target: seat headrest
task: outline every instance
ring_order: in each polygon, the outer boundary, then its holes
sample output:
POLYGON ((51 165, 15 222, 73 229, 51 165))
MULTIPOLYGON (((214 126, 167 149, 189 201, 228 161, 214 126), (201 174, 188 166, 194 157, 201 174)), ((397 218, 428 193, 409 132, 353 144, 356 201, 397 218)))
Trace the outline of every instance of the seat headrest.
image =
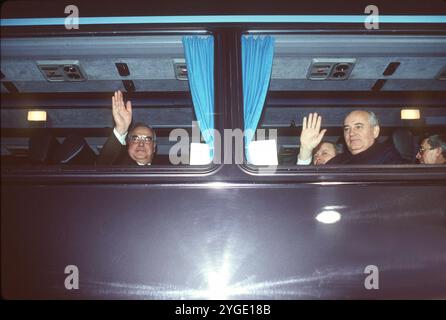
POLYGON ((30 160, 35 163, 47 164, 51 163, 51 155, 60 145, 55 136, 47 131, 41 131, 34 133, 30 136, 28 144, 29 156, 30 160))
POLYGON ((393 131, 392 136, 392 140, 395 147, 400 154, 402 158, 412 163, 415 158, 415 152, 414 137, 412 133, 409 129, 398 128, 393 131))
POLYGON ((58 149, 54 152, 53 157, 54 162, 58 164, 93 164, 95 161, 96 155, 94 152, 89 146, 83 137, 75 134, 69 134, 65 139, 58 149))

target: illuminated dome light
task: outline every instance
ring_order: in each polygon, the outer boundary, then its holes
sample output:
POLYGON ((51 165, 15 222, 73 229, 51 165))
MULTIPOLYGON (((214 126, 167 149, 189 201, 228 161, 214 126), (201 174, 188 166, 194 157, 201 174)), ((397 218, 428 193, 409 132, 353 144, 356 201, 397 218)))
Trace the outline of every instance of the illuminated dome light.
POLYGON ((404 120, 416 120, 420 119, 420 110, 418 109, 402 109, 401 112, 401 119, 404 120))
POLYGON ((36 110, 34 111, 28 111, 27 118, 28 121, 46 121, 47 119, 47 115, 46 111, 42 111, 36 110))
POLYGON ((316 220, 322 223, 327 224, 332 224, 337 222, 341 219, 341 215, 339 212, 332 210, 328 210, 330 211, 323 211, 316 216, 316 220))

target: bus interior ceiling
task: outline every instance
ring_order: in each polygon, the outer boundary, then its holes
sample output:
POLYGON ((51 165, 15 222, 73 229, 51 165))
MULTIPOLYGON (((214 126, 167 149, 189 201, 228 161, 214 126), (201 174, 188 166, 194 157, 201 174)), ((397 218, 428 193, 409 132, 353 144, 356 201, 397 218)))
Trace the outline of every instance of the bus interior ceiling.
MULTIPOLYGON (((182 42, 179 35, 124 36, 13 38, 2 39, 1 133, 1 156, 11 158, 26 157, 29 136, 33 130, 26 117, 28 111, 35 109, 47 111, 48 117, 46 127, 60 138, 73 132, 82 135, 97 155, 113 125, 111 113, 111 96, 114 90, 122 90, 133 103, 135 118, 150 123, 158 132, 158 154, 166 159, 173 142, 168 140, 169 132, 176 127, 190 131, 195 116, 189 88, 182 42), (63 63, 78 66, 78 79, 69 79, 56 68, 63 63)), ((376 112, 381 122, 383 137, 390 136, 396 128, 404 128, 411 131, 417 140, 425 132, 446 131, 446 110, 444 106, 446 87, 446 36, 396 35, 372 35, 342 34, 338 35, 275 34, 275 50, 270 84, 259 128, 278 130, 279 159, 296 153, 302 118, 310 112, 317 112, 323 116, 323 126, 328 128, 327 139, 342 142, 341 123, 346 113, 357 108, 366 108, 376 112), (404 108, 419 108, 422 118, 418 121, 401 121, 400 110, 404 108)))

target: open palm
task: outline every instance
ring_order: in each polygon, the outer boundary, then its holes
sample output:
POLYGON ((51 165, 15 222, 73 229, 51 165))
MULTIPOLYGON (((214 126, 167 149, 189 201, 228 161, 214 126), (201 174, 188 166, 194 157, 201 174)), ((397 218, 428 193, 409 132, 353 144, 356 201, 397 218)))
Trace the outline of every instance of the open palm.
POLYGON ((112 99, 112 111, 113 117, 115 124, 116 129, 121 135, 127 132, 129 127, 132 120, 132 108, 130 100, 125 105, 124 102, 123 96, 121 91, 116 91, 112 99))
POLYGON ((321 120, 322 122, 321 116, 318 116, 316 112, 315 114, 310 113, 308 117, 308 122, 306 117, 303 118, 302 130, 300 139, 301 143, 301 146, 305 147, 305 148, 313 150, 321 141, 326 131, 326 129, 321 130, 321 120))
POLYGON ((300 151, 297 159, 304 160, 311 159, 313 151, 321 141, 327 129, 320 130, 322 121, 321 116, 318 116, 317 113, 310 113, 307 122, 307 117, 303 117, 302 130, 300 140, 300 151))

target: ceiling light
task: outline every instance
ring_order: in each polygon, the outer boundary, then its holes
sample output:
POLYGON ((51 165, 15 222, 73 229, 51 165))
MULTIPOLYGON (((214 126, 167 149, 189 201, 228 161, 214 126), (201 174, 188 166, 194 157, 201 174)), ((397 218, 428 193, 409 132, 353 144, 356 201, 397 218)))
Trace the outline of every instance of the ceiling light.
POLYGON ((404 120, 416 120, 420 119, 420 110, 418 109, 402 109, 401 112, 401 119, 404 120))
POLYGON ((47 115, 46 111, 42 111, 36 110, 34 111, 28 111, 27 118, 28 121, 46 121, 47 119, 47 115))

